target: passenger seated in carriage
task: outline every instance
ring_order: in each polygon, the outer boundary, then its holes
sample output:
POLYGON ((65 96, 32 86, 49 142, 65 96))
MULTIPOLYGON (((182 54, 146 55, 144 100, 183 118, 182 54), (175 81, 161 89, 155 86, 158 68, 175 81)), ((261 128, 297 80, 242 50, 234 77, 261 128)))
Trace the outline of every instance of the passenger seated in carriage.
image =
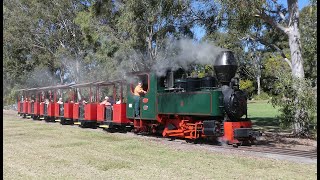
POLYGON ((44 104, 44 114, 47 115, 47 113, 48 107, 50 102, 49 99, 45 99, 44 104))
POLYGON ((64 108, 62 98, 58 98, 60 99, 57 101, 57 104, 59 104, 59 114, 62 115, 64 114, 64 108))
POLYGON ((45 99, 45 102, 43 102, 47 105, 45 106, 48 106, 50 102, 49 99, 45 99))
POLYGON ((103 104, 107 106, 111 106, 112 105, 109 101, 109 99, 110 99, 107 95, 104 100, 104 101, 101 102, 100 105, 104 105, 103 104))
POLYGON ((62 98, 58 98, 60 99, 56 102, 59 104, 63 104, 62 98))

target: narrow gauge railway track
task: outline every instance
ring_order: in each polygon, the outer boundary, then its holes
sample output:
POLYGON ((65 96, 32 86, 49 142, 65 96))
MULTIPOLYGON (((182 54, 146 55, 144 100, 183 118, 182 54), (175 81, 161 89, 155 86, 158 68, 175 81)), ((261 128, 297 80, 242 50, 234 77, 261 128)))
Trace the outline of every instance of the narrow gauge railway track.
MULTIPOLYGON (((242 146, 234 147, 231 145, 227 145, 223 146, 215 144, 213 144, 205 142, 200 142, 199 144, 191 143, 187 143, 185 140, 181 139, 174 139, 176 140, 170 142, 175 143, 177 143, 193 145, 199 145, 200 143, 200 147, 203 146, 207 148, 214 147, 214 148, 230 150, 234 151, 238 151, 253 152, 269 154, 282 155, 290 156, 295 157, 299 157, 313 159, 317 159, 317 154, 316 150, 312 151, 307 151, 291 149, 288 149, 276 147, 262 145, 242 146)), ((152 136, 146 135, 142 135, 143 136, 153 141, 159 141, 159 137, 152 136)), ((161 139, 165 139, 167 138, 163 138, 161 139)), ((138 135, 138 136, 142 136, 140 135, 138 135)))
MULTIPOLYGON (((295 157, 300 157, 304 158, 317 159, 317 152, 316 150, 310 151, 299 150, 282 148, 263 145, 242 146, 234 147, 231 145, 225 145, 223 146, 206 142, 201 142, 196 144, 194 143, 187 143, 185 140, 181 139, 174 139, 176 140, 170 142, 175 143, 177 143, 193 145, 197 145, 204 146, 207 148, 214 147, 214 148, 225 149, 236 151, 255 152, 268 154, 283 155, 295 157)), ((151 140, 155 141, 159 141, 159 137, 152 136, 146 135, 141 135, 151 140)), ((163 138, 161 139, 165 139, 167 138, 163 138)))
MULTIPOLYGON (((271 147, 248 146, 238 146, 240 147, 236 148, 237 150, 244 151, 248 151, 264 153, 275 154, 280 155, 284 155, 298 157, 302 157, 306 158, 317 159, 317 152, 315 151, 308 151, 289 149, 285 149, 281 148, 271 147)), ((229 147, 227 148, 231 148, 233 147, 229 147)))

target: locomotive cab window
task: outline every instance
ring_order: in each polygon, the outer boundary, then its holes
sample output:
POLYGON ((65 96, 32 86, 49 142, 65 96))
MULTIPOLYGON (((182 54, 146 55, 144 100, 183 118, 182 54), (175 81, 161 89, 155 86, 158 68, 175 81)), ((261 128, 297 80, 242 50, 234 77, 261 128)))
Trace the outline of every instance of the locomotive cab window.
POLYGON ((140 75, 136 75, 134 78, 133 84, 132 82, 130 86, 131 88, 131 92, 134 93, 134 90, 136 86, 137 86, 139 82, 142 82, 142 89, 147 92, 148 92, 149 86, 149 78, 147 74, 144 74, 140 75))

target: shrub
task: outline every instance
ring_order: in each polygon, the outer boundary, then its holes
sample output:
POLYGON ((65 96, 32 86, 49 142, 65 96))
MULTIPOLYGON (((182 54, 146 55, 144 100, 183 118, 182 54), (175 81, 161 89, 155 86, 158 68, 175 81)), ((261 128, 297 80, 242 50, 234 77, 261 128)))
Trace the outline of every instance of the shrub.
POLYGON ((240 89, 244 91, 248 94, 249 97, 251 97, 255 89, 254 84, 253 86, 253 81, 249 80, 240 80, 240 84, 238 85, 240 85, 240 89))
POLYGON ((16 103, 17 99, 17 94, 18 94, 16 90, 17 90, 15 87, 11 89, 10 92, 3 97, 3 107, 7 105, 11 105, 16 103))
POLYGON ((317 97, 316 91, 312 86, 310 80, 304 79, 293 79, 289 76, 279 78, 275 85, 276 88, 274 88, 277 92, 273 96, 271 100, 272 105, 280 107, 279 111, 282 113, 278 117, 280 121, 282 127, 286 128, 291 126, 295 127, 296 126, 298 127, 292 129, 300 129, 299 135, 309 136, 311 131, 309 128, 311 124, 316 123, 316 114, 317 108, 316 95, 317 97), (297 109, 299 112, 299 117, 296 117, 296 113, 297 109), (293 86, 294 85, 297 87, 293 88, 293 86))
POLYGON ((269 97, 268 93, 264 92, 261 92, 260 95, 254 95, 253 98, 255 100, 266 100, 270 99, 270 95, 269 97))

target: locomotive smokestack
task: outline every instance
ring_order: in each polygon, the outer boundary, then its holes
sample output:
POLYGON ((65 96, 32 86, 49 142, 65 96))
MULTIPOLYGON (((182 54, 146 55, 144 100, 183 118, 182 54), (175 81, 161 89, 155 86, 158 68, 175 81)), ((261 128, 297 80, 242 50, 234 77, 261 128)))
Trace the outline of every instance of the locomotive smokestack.
POLYGON ((238 66, 235 58, 232 52, 230 51, 222 51, 218 56, 215 62, 214 63, 214 68, 218 81, 223 85, 229 85, 230 82, 233 77, 234 77, 238 66))

